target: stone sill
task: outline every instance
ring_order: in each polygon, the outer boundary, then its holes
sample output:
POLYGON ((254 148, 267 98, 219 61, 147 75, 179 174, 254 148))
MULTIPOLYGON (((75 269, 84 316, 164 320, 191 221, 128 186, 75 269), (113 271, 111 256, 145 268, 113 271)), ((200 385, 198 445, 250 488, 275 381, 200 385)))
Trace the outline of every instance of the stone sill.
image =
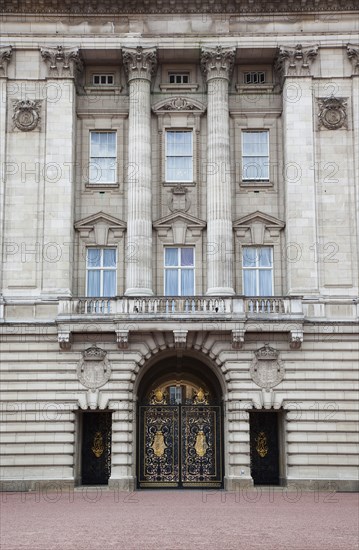
POLYGON ((179 92, 177 93, 186 92, 194 92, 198 89, 199 85, 197 84, 177 84, 161 83, 159 86, 162 92, 179 92))

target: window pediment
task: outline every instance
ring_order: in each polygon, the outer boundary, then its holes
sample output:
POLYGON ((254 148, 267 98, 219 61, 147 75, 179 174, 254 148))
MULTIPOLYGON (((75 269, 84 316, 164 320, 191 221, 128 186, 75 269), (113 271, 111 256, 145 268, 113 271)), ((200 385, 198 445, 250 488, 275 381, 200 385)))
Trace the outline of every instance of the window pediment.
POLYGON ((188 214, 182 213, 174 213, 157 220, 153 225, 157 231, 160 238, 174 244, 186 244, 188 237, 192 237, 192 240, 199 238, 203 230, 206 226, 206 222, 188 214))
POLYGON ((167 98, 156 103, 152 108, 153 112, 158 115, 163 114, 170 112, 191 113, 196 115, 201 115, 206 111, 206 106, 200 102, 191 98, 187 98, 180 96, 175 97, 167 98))
POLYGON ((104 246, 117 243, 123 236, 123 234, 126 229, 126 223, 115 217, 101 212, 99 212, 78 221, 74 224, 75 229, 80 232, 80 238, 85 241, 86 244, 95 244, 100 246, 104 246))
POLYGON ((256 211, 237 220, 233 223, 233 228, 237 236, 238 237, 247 241, 253 244, 262 244, 267 241, 272 241, 278 238, 280 231, 284 229, 286 223, 277 218, 259 211, 256 211))

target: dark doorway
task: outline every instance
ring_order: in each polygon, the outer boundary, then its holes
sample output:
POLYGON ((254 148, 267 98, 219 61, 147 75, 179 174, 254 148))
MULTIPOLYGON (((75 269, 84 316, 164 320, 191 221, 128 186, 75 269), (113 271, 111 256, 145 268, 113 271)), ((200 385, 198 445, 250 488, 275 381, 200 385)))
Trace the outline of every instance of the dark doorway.
POLYGON ((278 413, 274 412, 250 412, 250 441, 251 463, 251 474, 255 485, 279 485, 279 460, 278 413))
POLYGON ((107 484, 111 473, 111 440, 112 424, 110 412, 90 412, 83 413, 82 434, 83 432, 82 443, 82 485, 102 485, 107 484))

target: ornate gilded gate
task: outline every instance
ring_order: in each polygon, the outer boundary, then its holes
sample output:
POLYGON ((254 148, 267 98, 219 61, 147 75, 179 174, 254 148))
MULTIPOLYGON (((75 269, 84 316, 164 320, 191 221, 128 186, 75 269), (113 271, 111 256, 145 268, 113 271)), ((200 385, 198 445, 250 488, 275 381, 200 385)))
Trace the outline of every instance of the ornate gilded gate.
POLYGON ((139 462, 138 482, 140 488, 159 487, 222 487, 222 451, 221 406, 209 404, 203 391, 199 390, 192 400, 187 400, 182 404, 175 404, 165 398, 164 394, 160 391, 155 392, 149 404, 139 406, 139 462))
POLYGON ((83 418, 82 429, 83 433, 82 442, 82 485, 95 485, 107 484, 111 473, 111 444, 112 424, 110 412, 89 412, 83 414, 83 418))

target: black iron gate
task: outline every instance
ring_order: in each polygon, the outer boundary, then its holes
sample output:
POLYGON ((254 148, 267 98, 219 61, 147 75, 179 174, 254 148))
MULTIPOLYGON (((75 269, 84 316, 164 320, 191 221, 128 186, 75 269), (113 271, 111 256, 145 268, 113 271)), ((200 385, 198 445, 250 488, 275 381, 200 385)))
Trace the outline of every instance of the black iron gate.
POLYGON ((222 487, 222 450, 221 407, 215 405, 181 404, 179 405, 144 405, 139 407, 139 460, 138 483, 140 488, 159 487, 222 487))
POLYGON ((251 473, 254 483, 258 485, 270 484, 273 485, 279 484, 279 454, 278 431, 278 413, 274 412, 250 412, 250 438, 251 460, 251 473))
POLYGON ((83 414, 83 418, 82 429, 83 433, 82 444, 82 485, 98 485, 107 484, 111 471, 111 439, 112 425, 110 412, 89 412, 83 414))

